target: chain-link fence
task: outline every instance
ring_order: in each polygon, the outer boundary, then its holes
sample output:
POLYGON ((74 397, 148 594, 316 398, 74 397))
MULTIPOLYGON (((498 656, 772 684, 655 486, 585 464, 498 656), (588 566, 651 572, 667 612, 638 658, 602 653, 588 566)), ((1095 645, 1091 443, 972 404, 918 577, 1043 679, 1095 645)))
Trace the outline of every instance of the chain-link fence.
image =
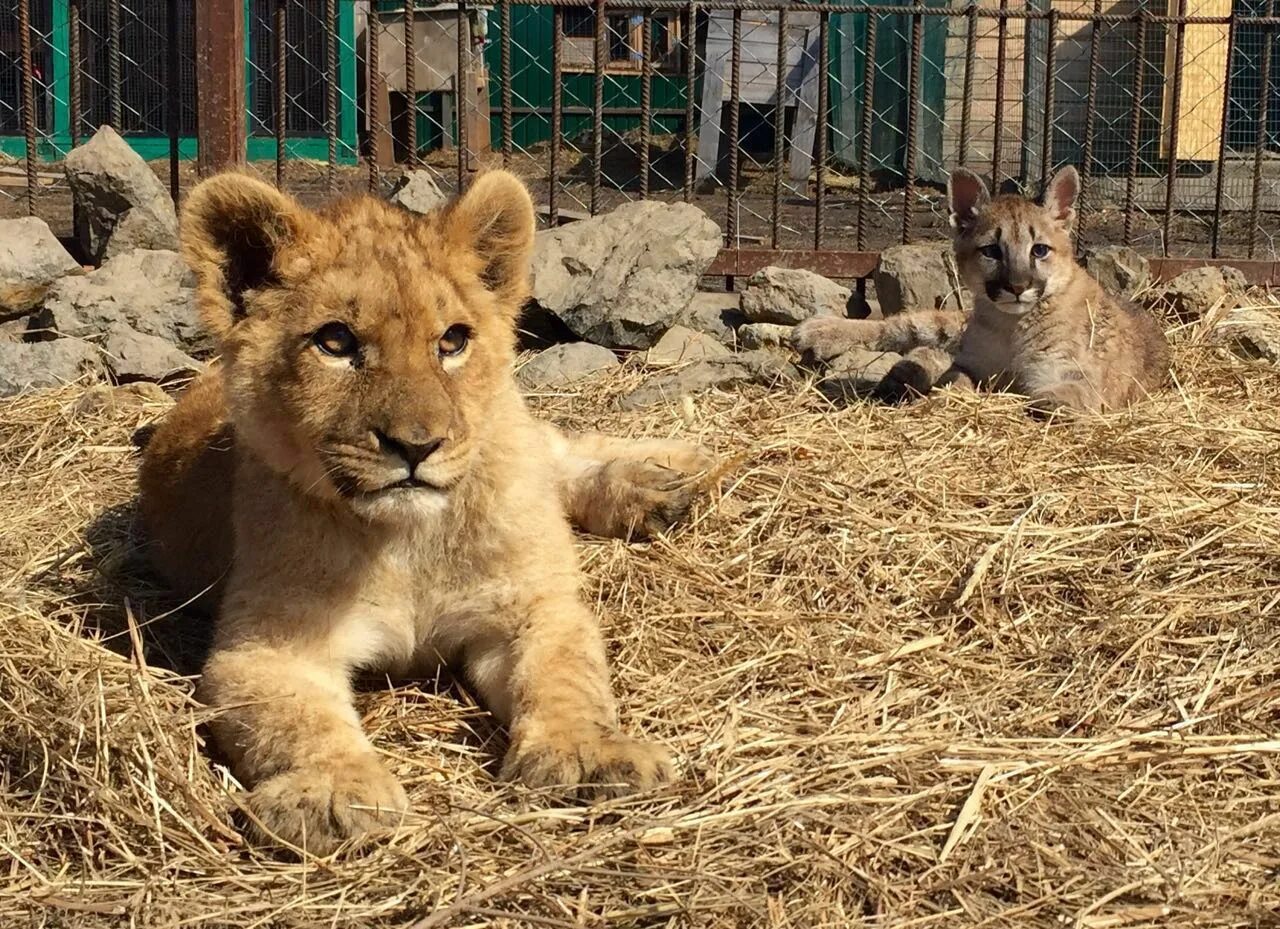
MULTIPOLYGON (((1085 179, 1081 244, 1125 243, 1157 257, 1253 259, 1252 275, 1269 279, 1280 241, 1280 62, 1273 62, 1276 0, 1035 0, 881 6, 760 0, 598 0, 419 3, 381 0, 244 0, 246 155, 304 197, 366 187, 381 191, 407 166, 433 171, 447 193, 488 165, 504 164, 526 177, 549 225, 640 198, 683 199, 706 209, 727 234, 717 271, 738 275, 779 259, 839 276, 864 276, 887 245, 947 234, 942 189, 949 167, 966 163, 1006 189, 1033 191, 1059 166, 1075 163, 1085 179)), ((158 0, 0 0, 0 161, 0 211, 40 213, 55 220, 71 207, 55 163, 99 124, 112 124, 179 189, 192 179, 197 127, 195 3, 158 0)))

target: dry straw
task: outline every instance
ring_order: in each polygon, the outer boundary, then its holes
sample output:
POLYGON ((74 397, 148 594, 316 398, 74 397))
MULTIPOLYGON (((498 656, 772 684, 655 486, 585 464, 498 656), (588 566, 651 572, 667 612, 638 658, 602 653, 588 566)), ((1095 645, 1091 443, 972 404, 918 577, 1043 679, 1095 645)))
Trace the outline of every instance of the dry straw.
POLYGON ((747 927, 1280 926, 1280 480, 1276 468, 1280 372, 1215 354, 1194 328, 1177 333, 1177 388, 1131 412, 1056 426, 1028 419, 1016 398, 943 394, 906 408, 831 405, 812 387, 715 393, 639 415, 614 413, 613 399, 641 377, 633 365, 579 393, 541 397, 536 405, 563 424, 696 438, 744 461, 689 527, 648 545, 584 539, 580 550, 609 640, 627 726, 669 743, 681 760, 682 780, 655 795, 593 808, 569 806, 491 780, 502 738, 465 696, 434 682, 368 685, 359 702, 373 740, 415 800, 415 813, 390 840, 332 860, 294 861, 246 849, 234 828, 238 788, 208 756, 188 677, 207 626, 178 610, 149 581, 129 529, 136 431, 164 409, 150 398, 70 389, 4 402, 0 417, 3 540, 0 544, 0 927, 747 927))

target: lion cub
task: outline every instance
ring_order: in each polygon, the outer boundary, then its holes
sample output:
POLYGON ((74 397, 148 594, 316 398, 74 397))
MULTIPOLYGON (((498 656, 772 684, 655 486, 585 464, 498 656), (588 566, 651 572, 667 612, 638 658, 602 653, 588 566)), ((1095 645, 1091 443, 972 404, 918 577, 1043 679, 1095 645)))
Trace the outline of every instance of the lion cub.
POLYGON ((961 277, 975 298, 971 317, 960 311, 909 313, 882 320, 812 319, 795 328, 793 346, 811 359, 827 361, 854 347, 906 353, 883 386, 890 397, 925 392, 935 384, 966 383, 1013 390, 1031 397, 1033 409, 1093 411, 1124 406, 1147 395, 1167 381, 1169 356, 1166 338, 1154 318, 1139 308, 1110 295, 1075 261, 1072 234, 1080 179, 1074 167, 1066 167, 1051 179, 1040 203, 1010 194, 992 199, 983 180, 963 167, 952 171, 948 186, 955 254, 961 277))
POLYGON ((666 526, 689 506, 688 474, 707 467, 707 454, 685 443, 567 435, 531 417, 513 381, 514 325, 526 297, 535 223, 530 195, 513 175, 493 171, 440 213, 421 217, 366 197, 313 213, 267 184, 234 173, 210 179, 190 192, 183 219, 183 252, 197 276, 201 315, 221 344, 221 361, 183 396, 149 442, 142 465, 140 507, 161 571, 186 595, 210 589, 219 603, 214 642, 198 693, 218 713, 210 724, 217 743, 248 787, 252 818, 267 835, 321 854, 360 832, 395 821, 407 807, 406 795, 363 733, 349 682, 356 671, 428 676, 442 662, 457 668, 511 734, 502 773, 535 786, 568 786, 608 792, 650 787, 672 776, 668 753, 620 732, 600 630, 583 597, 568 515, 593 531, 618 535, 666 526))

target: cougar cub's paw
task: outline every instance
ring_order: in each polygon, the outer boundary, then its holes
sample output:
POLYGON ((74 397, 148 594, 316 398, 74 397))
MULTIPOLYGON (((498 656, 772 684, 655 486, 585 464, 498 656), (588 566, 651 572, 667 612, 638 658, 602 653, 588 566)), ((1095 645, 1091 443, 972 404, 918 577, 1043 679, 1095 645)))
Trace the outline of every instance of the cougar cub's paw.
POLYGON ((375 757, 368 756, 343 761, 335 760, 326 768, 288 771, 265 780, 249 794, 248 806, 261 825, 253 824, 259 839, 267 843, 281 840, 314 854, 326 855, 347 839, 395 826, 409 807, 408 799, 400 785, 375 757))
POLYGON ((807 363, 827 363, 854 348, 865 346, 875 333, 877 326, 874 321, 848 319, 839 317, 815 317, 801 323, 794 328, 791 335, 791 346, 807 363))
POLYGON ((502 769, 503 779, 518 780, 533 788, 561 788, 581 799, 603 799, 651 789, 673 779, 674 771, 670 755, 664 747, 633 739, 619 732, 601 728, 593 732, 568 732, 558 735, 518 739, 509 750, 502 769))
POLYGON ((877 398, 889 403, 905 403, 923 397, 931 391, 935 379, 923 364, 911 358, 904 358, 894 364, 878 386, 875 392, 877 398))

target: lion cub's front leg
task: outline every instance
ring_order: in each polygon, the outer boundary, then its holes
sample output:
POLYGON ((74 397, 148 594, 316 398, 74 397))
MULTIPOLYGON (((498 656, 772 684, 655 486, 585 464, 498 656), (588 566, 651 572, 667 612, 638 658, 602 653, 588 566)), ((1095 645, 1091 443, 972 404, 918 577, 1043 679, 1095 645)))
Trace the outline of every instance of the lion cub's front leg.
POLYGON ((651 788, 670 780, 674 773, 669 753, 662 747, 632 738, 620 731, 603 646, 594 616, 575 594, 545 595, 516 606, 516 635, 505 642, 483 641, 463 649, 467 677, 491 711, 510 728, 510 745, 502 766, 502 776, 538 788, 559 788, 583 798, 608 797, 651 788))
POLYGON ((363 732, 354 707, 346 668, 335 660, 303 657, 293 648, 277 648, 254 644, 214 651, 206 665, 200 686, 200 700, 222 711, 209 723, 217 744, 228 757, 234 772, 251 790, 248 799, 252 831, 266 841, 280 840, 315 854, 326 854, 348 838, 395 824, 408 808, 408 799, 396 779, 385 769, 363 732))

